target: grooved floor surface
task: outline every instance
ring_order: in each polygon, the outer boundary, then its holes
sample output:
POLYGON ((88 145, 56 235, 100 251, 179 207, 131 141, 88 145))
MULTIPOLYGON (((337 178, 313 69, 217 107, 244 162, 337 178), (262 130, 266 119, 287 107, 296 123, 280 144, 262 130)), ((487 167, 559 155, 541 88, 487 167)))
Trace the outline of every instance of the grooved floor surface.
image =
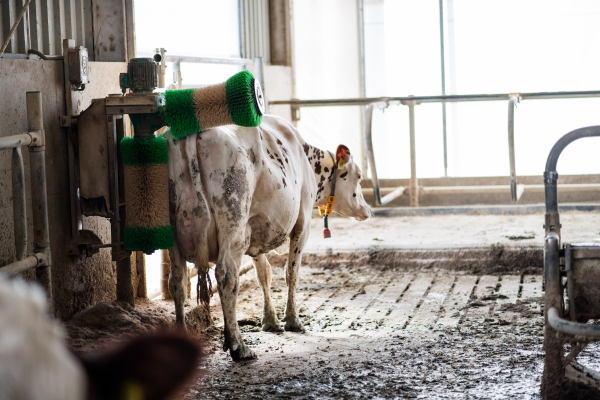
MULTIPOLYGON (((244 278, 238 303, 238 318, 245 341, 257 354, 257 360, 235 363, 219 347, 222 342, 222 317, 218 296, 213 297, 211 310, 216 326, 205 375, 188 396, 192 398, 382 398, 538 398, 540 376, 543 366, 542 340, 543 336, 542 297, 542 278, 537 275, 480 276, 444 271, 379 271, 366 266, 358 268, 320 269, 302 266, 298 295, 300 315, 306 328, 306 333, 274 333, 261 331, 262 295, 252 271, 244 278)), ((274 268, 273 296, 279 318, 283 317, 286 295, 283 268, 274 268)))

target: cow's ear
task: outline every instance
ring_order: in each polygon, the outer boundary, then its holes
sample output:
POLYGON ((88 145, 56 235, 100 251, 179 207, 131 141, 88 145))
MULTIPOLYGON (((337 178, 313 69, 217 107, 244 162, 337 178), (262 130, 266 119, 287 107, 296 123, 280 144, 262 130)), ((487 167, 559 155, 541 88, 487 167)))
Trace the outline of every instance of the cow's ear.
POLYGON ((156 400, 161 400, 166 398, 184 385, 194 374, 200 361, 201 351, 199 345, 182 334, 166 333, 145 336, 133 340, 103 353, 85 357, 82 361, 88 377, 89 397, 97 399, 156 400))
POLYGON ((348 163, 350 161, 351 155, 349 150, 347 146, 341 144, 337 147, 336 154, 336 163, 339 169, 343 169, 348 163))

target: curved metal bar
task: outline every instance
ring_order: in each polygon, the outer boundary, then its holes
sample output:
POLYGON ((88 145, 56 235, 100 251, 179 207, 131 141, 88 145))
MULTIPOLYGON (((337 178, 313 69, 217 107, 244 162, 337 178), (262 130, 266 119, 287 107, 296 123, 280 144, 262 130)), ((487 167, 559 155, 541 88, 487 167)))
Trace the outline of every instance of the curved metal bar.
POLYGON ((375 102, 366 106, 365 111, 364 125, 365 135, 365 145, 369 167, 371 174, 371 180, 373 188, 373 192, 376 206, 382 205, 381 200, 380 189, 373 149, 372 132, 372 125, 373 109, 378 106, 375 102))
POLYGON ((557 331, 568 334, 579 336, 583 336, 587 338, 600 339, 600 325, 595 325, 573 322, 560 318, 558 310, 553 307, 548 310, 547 316, 549 325, 557 331))
POLYGON ((544 174, 545 196, 546 211, 545 220, 545 228, 546 234, 552 231, 557 233, 560 237, 560 221, 558 211, 558 193, 557 188, 558 174, 556 171, 557 162, 560 155, 567 145, 578 139, 586 137, 593 137, 600 136, 600 126, 592 126, 590 127, 580 128, 570 132, 557 141, 551 150, 548 157, 544 174))
POLYGON ((570 132, 565 135, 560 139, 556 143, 551 150, 547 160, 545 172, 556 172, 556 165, 559 157, 561 153, 567 145, 578 139, 585 137, 591 137, 600 136, 600 126, 589 126, 591 127, 580 128, 570 132))
POLYGON ((20 147, 17 147, 12 150, 12 166, 13 212, 14 225, 15 247, 17 260, 21 260, 25 258, 27 254, 27 225, 26 210, 25 179, 25 175, 22 151, 20 147))

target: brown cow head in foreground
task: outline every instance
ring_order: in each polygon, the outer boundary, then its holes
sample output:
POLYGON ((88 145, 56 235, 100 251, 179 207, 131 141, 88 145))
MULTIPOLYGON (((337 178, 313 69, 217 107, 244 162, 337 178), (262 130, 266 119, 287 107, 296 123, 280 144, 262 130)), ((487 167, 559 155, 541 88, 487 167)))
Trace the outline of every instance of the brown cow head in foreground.
POLYGON ((197 343, 180 333, 158 333, 133 339, 97 354, 87 355, 80 360, 67 349, 63 327, 48 316, 48 307, 45 294, 40 287, 18 280, 9 281, 0 276, 0 399, 57 400, 109 399, 114 400, 162 400, 173 394, 192 378, 200 360, 201 351, 197 343))

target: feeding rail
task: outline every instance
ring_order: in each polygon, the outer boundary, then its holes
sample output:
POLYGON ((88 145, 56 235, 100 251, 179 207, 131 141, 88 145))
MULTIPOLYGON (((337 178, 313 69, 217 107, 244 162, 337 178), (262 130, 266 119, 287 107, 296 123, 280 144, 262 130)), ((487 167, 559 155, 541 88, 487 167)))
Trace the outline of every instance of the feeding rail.
MULTIPOLYGON (((514 105, 522 100, 559 99, 600 97, 600 91, 570 91, 568 92, 548 92, 489 94, 458 95, 418 96, 392 97, 355 98, 332 99, 302 100, 301 99, 269 101, 268 105, 290 105, 292 109, 292 115, 296 115, 296 111, 303 107, 340 106, 366 106, 364 122, 363 135, 369 168, 371 173, 375 202, 378 206, 385 205, 403 194, 404 188, 398 188, 382 198, 380 192, 380 188, 373 149, 372 132, 372 117, 374 109, 380 109, 395 105, 406 105, 409 109, 409 120, 411 167, 411 175, 409 187, 410 205, 414 207, 418 206, 418 183, 416 169, 415 122, 414 107, 422 103, 437 103, 483 101, 508 101, 508 130, 511 198, 513 202, 517 202, 526 187, 521 185, 517 186, 515 162, 514 127, 514 105)), ((447 153, 446 140, 444 140, 444 159, 447 160, 447 153)))

